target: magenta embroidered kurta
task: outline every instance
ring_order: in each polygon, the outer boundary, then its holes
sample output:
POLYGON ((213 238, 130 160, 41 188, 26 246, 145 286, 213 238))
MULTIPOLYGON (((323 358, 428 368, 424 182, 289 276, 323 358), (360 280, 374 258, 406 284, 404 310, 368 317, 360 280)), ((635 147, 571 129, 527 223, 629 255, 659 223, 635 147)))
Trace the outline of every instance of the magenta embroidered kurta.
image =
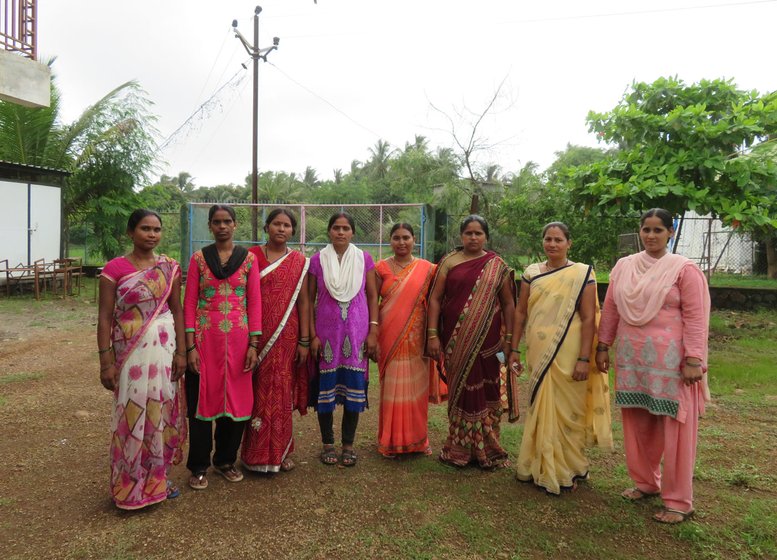
POLYGON ((261 335, 261 301, 260 274, 253 254, 249 253, 238 269, 228 278, 221 280, 214 276, 208 267, 201 251, 197 251, 191 258, 188 271, 184 301, 185 325, 186 332, 195 332, 195 342, 200 360, 199 399, 196 417, 202 420, 210 420, 225 416, 237 421, 250 419, 253 404, 252 371, 243 371, 250 335, 261 335))

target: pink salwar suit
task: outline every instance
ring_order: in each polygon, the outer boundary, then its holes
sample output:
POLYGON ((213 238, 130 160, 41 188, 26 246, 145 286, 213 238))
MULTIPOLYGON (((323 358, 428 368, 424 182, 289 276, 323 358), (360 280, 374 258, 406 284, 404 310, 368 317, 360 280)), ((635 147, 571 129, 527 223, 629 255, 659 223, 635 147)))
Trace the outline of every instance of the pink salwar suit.
POLYGON ((666 508, 689 513, 694 508, 692 483, 696 452, 698 420, 709 397, 707 382, 707 348, 710 302, 706 278, 695 264, 684 257, 668 253, 657 260, 643 252, 620 259, 612 271, 599 328, 599 342, 609 346, 615 343, 616 403, 621 406, 627 469, 637 488, 647 495, 660 493, 666 508), (686 358, 700 359, 704 374, 702 382, 685 385, 681 371, 686 358))

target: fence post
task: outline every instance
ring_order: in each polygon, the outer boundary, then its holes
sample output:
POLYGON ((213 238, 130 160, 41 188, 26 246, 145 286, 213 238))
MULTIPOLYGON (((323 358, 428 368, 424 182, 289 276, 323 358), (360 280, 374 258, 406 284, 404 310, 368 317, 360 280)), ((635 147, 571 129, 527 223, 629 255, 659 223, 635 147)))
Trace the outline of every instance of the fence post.
POLYGON ((306 205, 300 205, 300 248, 301 252, 305 253, 306 237, 306 205))

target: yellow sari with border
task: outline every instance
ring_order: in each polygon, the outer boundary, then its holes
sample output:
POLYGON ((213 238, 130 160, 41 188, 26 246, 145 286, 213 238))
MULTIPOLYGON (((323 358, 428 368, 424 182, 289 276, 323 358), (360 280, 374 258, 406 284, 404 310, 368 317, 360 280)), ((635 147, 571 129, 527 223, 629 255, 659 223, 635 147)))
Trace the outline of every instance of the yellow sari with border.
MULTIPOLYGON (((516 468, 518 480, 532 481, 550 493, 558 494, 562 488, 574 487, 576 480, 587 478, 589 464, 584 452, 584 447, 595 445, 611 450, 612 442, 608 377, 597 370, 595 362, 596 335, 587 351, 581 349, 582 323, 577 310, 585 287, 596 279, 592 267, 581 263, 574 264, 542 274, 538 264, 529 265, 522 278, 522 289, 530 289, 526 330, 527 352, 526 356, 529 379, 529 406, 516 468), (590 369, 587 381, 575 381, 572 377, 578 356, 590 355, 590 369)), ((599 304, 596 300, 596 325, 599 320, 599 304)))

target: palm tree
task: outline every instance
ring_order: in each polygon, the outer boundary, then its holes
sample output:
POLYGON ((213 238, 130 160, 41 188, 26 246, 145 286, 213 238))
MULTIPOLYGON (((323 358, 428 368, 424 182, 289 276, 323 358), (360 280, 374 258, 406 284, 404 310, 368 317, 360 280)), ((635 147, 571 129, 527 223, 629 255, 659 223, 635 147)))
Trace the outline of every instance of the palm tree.
POLYGON ((31 108, 0 101, 0 160, 64 170, 71 173, 63 189, 63 213, 67 218, 63 227, 66 233, 70 220, 81 219, 93 224, 104 257, 111 257, 120 249, 119 242, 126 224, 126 218, 136 203, 135 188, 148 181, 155 157, 155 148, 153 123, 155 118, 149 111, 150 103, 136 81, 129 81, 117 87, 84 111, 75 122, 67 124, 60 121, 60 94, 52 77, 50 106, 46 108, 31 108))

